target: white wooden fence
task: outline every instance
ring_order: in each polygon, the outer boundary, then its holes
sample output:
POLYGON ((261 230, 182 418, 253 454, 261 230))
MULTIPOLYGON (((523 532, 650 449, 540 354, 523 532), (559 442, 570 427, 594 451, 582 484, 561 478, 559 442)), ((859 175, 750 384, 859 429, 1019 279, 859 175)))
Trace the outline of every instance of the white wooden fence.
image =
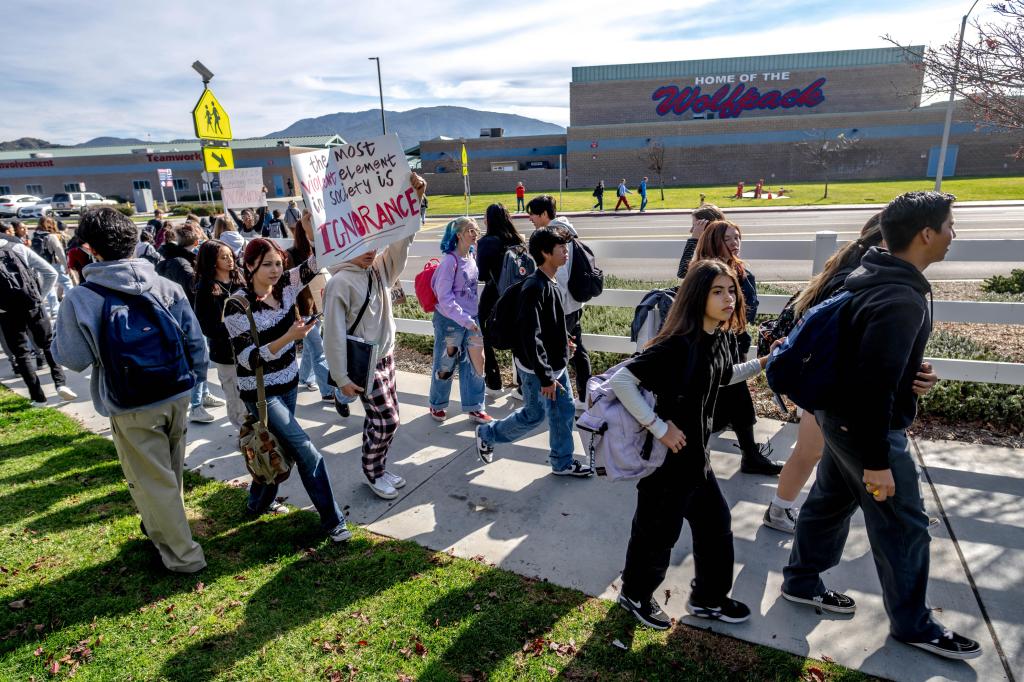
MULTIPOLYGON (((746 260, 788 260, 811 261, 809 275, 819 272, 828 258, 846 242, 838 242, 836 232, 823 231, 817 233, 814 240, 745 240, 743 246, 743 255, 746 260)), ((934 301, 935 321, 1024 325, 1024 303, 1000 303, 961 301, 934 301)), ((1024 364, 1016 363, 975 361, 941 358, 928 358, 942 379, 1017 385, 1024 385, 1024 364)), ((598 259, 660 259, 677 263, 685 244, 684 240, 596 240, 588 242, 598 259)), ((945 261, 1006 262, 1024 265, 1024 240, 972 240, 956 239, 953 243, 945 261)), ((604 335, 583 334, 587 349, 619 353, 633 353, 636 345, 628 337, 604 335)), ((646 292, 637 290, 613 290, 606 290, 589 304, 614 307, 635 308, 646 292)), ((396 322, 398 331, 433 336, 431 321, 399 318, 396 322)), ((782 295, 761 295, 759 313, 778 314, 789 297, 782 295)), ((412 254, 416 256, 437 256, 437 242, 414 242, 412 254)), ((411 296, 414 290, 412 280, 402 280, 403 287, 411 296)))

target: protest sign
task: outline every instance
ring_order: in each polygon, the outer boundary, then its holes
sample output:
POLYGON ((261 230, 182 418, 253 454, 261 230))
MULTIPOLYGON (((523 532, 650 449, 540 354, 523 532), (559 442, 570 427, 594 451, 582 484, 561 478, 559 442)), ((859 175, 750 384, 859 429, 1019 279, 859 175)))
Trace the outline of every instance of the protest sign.
POLYGON ((420 201, 410 182, 410 171, 397 134, 391 134, 354 143, 292 156, 292 166, 299 183, 306 206, 312 213, 315 250, 320 266, 330 267, 414 234, 421 226, 420 201))
POLYGON ((267 204, 262 173, 262 168, 238 168, 230 170, 223 170, 219 172, 221 188, 221 194, 225 209, 233 209, 266 206, 267 204))

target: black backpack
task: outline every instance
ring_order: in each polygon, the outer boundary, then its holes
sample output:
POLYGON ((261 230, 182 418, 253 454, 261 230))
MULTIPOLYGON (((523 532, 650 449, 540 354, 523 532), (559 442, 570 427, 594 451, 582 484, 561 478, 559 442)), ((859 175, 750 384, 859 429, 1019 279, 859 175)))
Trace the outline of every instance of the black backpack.
POLYGON ((49 242, 49 233, 35 231, 32 238, 31 245, 32 250, 39 255, 51 265, 56 264, 56 257, 49 242))
POLYGON ((43 299, 39 284, 34 274, 22 259, 14 253, 13 249, 1 249, 0 254, 0 306, 5 312, 24 314, 34 309, 42 304, 43 299))
POLYGON ((500 295, 483 327, 485 341, 492 347, 499 350, 512 350, 517 332, 517 322, 520 293, 528 277, 512 284, 500 295))
POLYGON ((592 250, 577 238, 573 238, 571 242, 573 246, 572 262, 567 285, 570 294, 577 302, 584 303, 601 294, 603 290, 604 277, 603 272, 596 264, 596 259, 592 250))
POLYGON ((523 280, 536 270, 536 265, 525 245, 512 245, 505 250, 502 260, 502 266, 496 284, 499 295, 503 293, 513 284, 523 280))

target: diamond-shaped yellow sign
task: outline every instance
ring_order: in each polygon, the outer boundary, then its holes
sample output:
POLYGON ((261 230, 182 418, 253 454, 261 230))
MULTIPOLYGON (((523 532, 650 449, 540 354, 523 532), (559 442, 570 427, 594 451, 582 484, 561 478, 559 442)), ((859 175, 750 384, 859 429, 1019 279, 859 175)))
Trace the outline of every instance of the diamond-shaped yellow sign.
POLYGON ((228 147, 214 146, 207 146, 203 148, 203 156, 205 171, 212 172, 234 169, 233 154, 232 150, 228 147))
POLYGON ((216 140, 232 140, 232 135, 229 117, 211 90, 205 89, 192 111, 195 131, 198 138, 216 140))

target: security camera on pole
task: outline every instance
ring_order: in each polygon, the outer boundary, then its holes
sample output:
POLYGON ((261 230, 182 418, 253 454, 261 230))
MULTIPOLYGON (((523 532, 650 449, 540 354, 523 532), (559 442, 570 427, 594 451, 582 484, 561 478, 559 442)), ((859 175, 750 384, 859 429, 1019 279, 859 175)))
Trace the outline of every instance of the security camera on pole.
POLYGON ((212 173, 234 169, 233 154, 228 142, 233 139, 229 116, 208 86, 214 74, 197 60, 191 66, 202 77, 204 89, 192 112, 195 134, 201 141, 205 172, 212 173))

